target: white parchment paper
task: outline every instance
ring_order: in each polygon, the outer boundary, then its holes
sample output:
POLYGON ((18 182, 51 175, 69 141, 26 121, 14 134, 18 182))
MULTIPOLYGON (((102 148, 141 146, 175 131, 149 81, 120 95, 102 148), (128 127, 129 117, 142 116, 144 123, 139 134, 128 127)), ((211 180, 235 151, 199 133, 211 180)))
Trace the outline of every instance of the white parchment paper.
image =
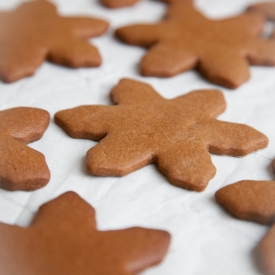
MULTIPOLYGON (((194 71, 188 72, 169 79, 144 78, 139 75, 138 63, 146 51, 142 48, 125 45, 116 40, 113 35, 114 29, 127 24, 141 22, 155 22, 164 16, 165 5, 156 1, 143 0, 135 6, 114 10, 108 10, 95 0, 54 0, 61 14, 68 15, 87 15, 107 19, 111 24, 109 31, 101 37, 90 40, 100 49, 104 62, 100 68, 74 70, 45 62, 33 77, 23 79, 13 84, 0 83, 0 110, 20 106, 28 106, 42 108, 49 111, 52 118, 57 111, 85 104, 110 104, 109 91, 125 76, 149 83, 166 98, 173 98, 195 89, 218 88, 223 91, 228 104, 226 112, 218 118, 227 121, 245 123, 265 133, 271 141, 268 148, 241 158, 211 156, 218 173, 203 193, 191 192, 171 186, 168 182, 157 170, 155 166, 151 165, 122 178, 112 177, 95 177, 87 174, 85 170, 85 154, 96 142, 72 139, 52 122, 41 140, 29 145, 45 154, 51 173, 51 181, 46 187, 34 192, 10 192, 0 189, 0 222, 28 226, 40 206, 46 202, 69 190, 73 190, 96 208, 98 225, 101 230, 117 229, 136 226, 164 229, 170 232, 173 237, 168 255, 162 264, 143 273, 145 275, 248 275, 261 274, 255 255, 255 247, 267 231, 268 227, 235 219, 228 214, 215 202, 214 193, 223 186, 243 179, 262 180, 273 180, 274 176, 271 170, 271 162, 275 155, 275 68, 259 67, 251 67, 252 78, 237 90, 228 90, 209 83, 194 71)), ((246 0, 201 0, 196 2, 197 7, 208 16, 212 18, 221 18, 238 14, 250 3, 257 2, 246 0)), ((8 11, 23 1, 17 0, 0 0, 0 8, 8 11)))

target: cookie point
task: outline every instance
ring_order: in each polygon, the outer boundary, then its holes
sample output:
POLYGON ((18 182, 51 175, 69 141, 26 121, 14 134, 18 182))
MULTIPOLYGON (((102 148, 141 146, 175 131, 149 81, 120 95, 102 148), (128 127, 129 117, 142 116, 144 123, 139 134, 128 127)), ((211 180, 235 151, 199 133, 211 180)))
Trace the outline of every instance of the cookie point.
POLYGON ((45 160, 44 164, 43 172, 41 167, 41 174, 39 178, 32 189, 32 190, 36 190, 44 187, 48 184, 51 178, 51 174, 49 169, 46 163, 46 161, 45 160))
POLYGON ((94 54, 93 56, 86 58, 79 58, 77 55, 74 59, 72 56, 72 58, 67 65, 71 67, 72 68, 79 68, 84 67, 88 68, 99 67, 102 63, 102 59, 100 55, 99 54, 95 56, 94 54))
POLYGON ((57 9, 55 5, 51 2, 46 0, 40 0, 36 1, 32 1, 21 4, 23 5, 21 6, 26 5, 31 5, 44 6, 44 8, 53 9, 51 10, 57 11, 57 9))
POLYGON ((110 23, 108 21, 102 20, 101 21, 102 27, 103 31, 102 29, 103 32, 107 31, 110 26, 110 23))
POLYGON ((123 84, 136 83, 141 83, 138 81, 133 79, 127 78, 122 78, 119 82, 119 84, 123 84))
POLYGON ((115 30, 115 35, 116 37, 124 42, 131 43, 128 40, 127 34, 127 30, 130 28, 126 26, 127 27, 121 27, 115 30))
POLYGON ((169 242, 170 243, 172 238, 171 234, 167 231, 163 230, 160 230, 160 235, 161 233, 162 237, 167 243, 169 246, 169 242))
POLYGON ((60 126, 62 126, 64 122, 62 122, 66 119, 67 115, 67 111, 65 110, 61 110, 63 111, 57 111, 59 112, 55 113, 54 118, 55 123, 60 126))
POLYGON ((77 198, 81 198, 76 192, 72 191, 68 191, 63 194, 59 196, 62 197, 66 197, 67 199, 70 198, 72 199, 77 198))

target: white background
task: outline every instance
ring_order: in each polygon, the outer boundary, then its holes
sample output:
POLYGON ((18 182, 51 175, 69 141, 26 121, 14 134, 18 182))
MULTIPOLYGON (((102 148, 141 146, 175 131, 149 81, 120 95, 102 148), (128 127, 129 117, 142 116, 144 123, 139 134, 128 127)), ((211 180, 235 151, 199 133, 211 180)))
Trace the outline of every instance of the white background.
MULTIPOLYGON (((242 158, 211 156, 218 173, 203 193, 191 192, 171 186, 168 182, 157 170, 153 164, 122 178, 110 177, 95 177, 87 174, 85 167, 85 155, 87 150, 97 143, 92 141, 71 139, 52 121, 43 138, 30 146, 45 154, 51 173, 51 180, 46 187, 34 192, 10 192, 0 189, 0 222, 28 226, 40 205, 69 190, 76 192, 96 208, 98 225, 101 230, 117 229, 135 226, 164 229, 170 232, 173 236, 168 255, 161 265, 147 270, 143 275, 222 275, 252 275, 261 274, 255 256, 255 247, 267 231, 268 227, 235 219, 228 214, 215 202, 214 195, 217 190, 226 185, 243 179, 264 180, 273 180, 274 176, 271 171, 271 162, 275 155, 275 68, 252 67, 250 80, 235 91, 217 87, 223 91, 228 104, 226 112, 219 118, 223 120, 248 124, 266 134, 270 140, 270 147, 242 158)), ((162 18, 165 12, 165 4, 154 1, 145 0, 132 7, 109 11, 94 0, 55 0, 58 10, 65 15, 88 15, 108 20, 111 24, 109 31, 101 37, 91 40, 101 51, 104 62, 100 68, 90 69, 70 69, 45 62, 33 77, 29 77, 12 84, 0 83, 0 110, 20 106, 40 107, 49 111, 52 118, 57 111, 85 104, 111 104, 108 92, 125 76, 149 83, 164 97, 171 98, 184 94, 195 89, 218 88, 193 71, 185 73, 169 79, 144 78, 139 75, 138 63, 146 51, 141 48, 124 45, 113 37, 114 28, 137 22, 154 22, 162 18)), ((213 18, 221 18, 238 14, 252 1, 246 0, 203 0, 196 2, 197 7, 207 15, 213 18)), ((12 8, 22 1, 16 0, 0 0, 0 9, 12 8)))

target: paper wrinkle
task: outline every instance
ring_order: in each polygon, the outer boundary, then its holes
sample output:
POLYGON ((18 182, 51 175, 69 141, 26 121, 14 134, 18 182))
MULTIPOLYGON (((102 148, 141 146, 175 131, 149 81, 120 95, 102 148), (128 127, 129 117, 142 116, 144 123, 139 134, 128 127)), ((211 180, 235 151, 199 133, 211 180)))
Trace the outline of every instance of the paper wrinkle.
MULTIPOLYGON (((139 63, 146 50, 123 44, 114 37, 113 32, 117 27, 138 22, 152 23, 163 17, 165 10, 165 4, 155 1, 143 0, 135 6, 116 10, 109 10, 100 5, 97 0, 54 0, 63 15, 88 15, 109 20, 112 24, 111 29, 104 35, 90 41, 99 48, 104 64, 99 68, 83 69, 72 69, 45 62, 37 71, 35 75, 11 84, 0 83, 0 110, 20 106, 36 107, 48 110, 51 115, 51 123, 43 138, 29 146, 45 154, 51 173, 51 180, 45 188, 32 192, 10 192, 0 189, 0 222, 28 226, 41 205, 67 191, 71 190, 76 192, 96 208, 98 228, 102 230, 117 229, 135 226, 168 230, 172 235, 172 243, 168 254, 163 263, 142 273, 144 275, 203 275, 207 274, 216 275, 241 275, 245 274, 254 275, 261 274, 254 263, 253 250, 269 228, 255 223, 237 220, 231 216, 216 203, 214 196, 215 192, 222 187, 243 179, 260 180, 275 180, 271 168, 271 162, 275 157, 275 125, 273 116, 275 103, 275 68, 261 67, 251 67, 251 79, 237 90, 232 91, 208 82, 196 72, 192 71, 169 78, 142 77, 139 73, 139 63), (53 122, 53 116, 57 111, 88 104, 111 105, 110 92, 120 79, 127 77, 150 83, 164 98, 173 98, 197 89, 220 89, 226 98, 227 110, 218 118, 225 121, 248 124, 267 135, 270 141, 269 147, 242 158, 212 155, 212 160, 217 169, 217 173, 203 193, 191 192, 172 186, 153 164, 124 177, 97 177, 89 175, 86 170, 85 157, 87 151, 98 143, 95 142, 71 138, 53 122)), ((256 1, 242 0, 198 0, 195 5, 212 19, 239 14, 245 6, 256 1)), ((0 8, 7 9, 14 7, 22 0, 0 0, 0 8)))

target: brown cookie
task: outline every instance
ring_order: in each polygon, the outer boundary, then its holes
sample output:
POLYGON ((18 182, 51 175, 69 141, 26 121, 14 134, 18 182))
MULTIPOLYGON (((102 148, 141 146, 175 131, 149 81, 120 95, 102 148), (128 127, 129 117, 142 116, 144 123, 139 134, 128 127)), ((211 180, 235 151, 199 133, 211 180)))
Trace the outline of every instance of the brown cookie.
POLYGON ((240 219, 247 220, 269 225, 275 223, 275 181, 256 181, 244 180, 227 186, 217 191, 216 195, 216 199, 219 204, 236 217, 240 219))
MULTIPOLYGON (((260 259, 260 262, 264 271, 266 275, 275 275, 275 224, 271 229, 261 241, 258 246, 257 249, 258 254, 260 259)), ((273 199, 274 201, 274 196, 273 199)))
POLYGON ((104 21, 96 19, 83 17, 62 17, 58 15, 54 5, 46 1, 32 1, 23 4, 15 10, 11 12, 0 12, 0 78, 7 82, 13 82, 27 76, 33 75, 37 69, 45 59, 55 63, 75 68, 80 67, 98 67, 101 63, 101 58, 97 49, 88 42, 88 38, 98 36, 104 33, 108 27, 108 23, 104 21))
POLYGON ((131 228, 123 230, 107 231, 100 231, 96 230, 95 210, 87 203, 76 194, 72 192, 68 192, 53 200, 45 204, 41 207, 30 228, 22 228, 0 223, 0 273, 7 275, 19 274, 22 275, 51 275, 55 274, 78 275, 133 275, 138 273, 149 267, 160 263, 163 259, 167 251, 170 241, 170 234, 164 231, 139 228, 131 228))
POLYGON ((106 7, 114 9, 115 8, 119 8, 127 6, 129 6, 133 5, 139 1, 140 0, 101 0, 101 1, 106 7))
POLYGON ((156 164, 160 172, 164 174, 173 185, 191 190, 200 191, 205 189, 210 179, 214 177, 216 170, 211 161, 210 153, 221 155, 242 156, 267 146, 268 140, 265 135, 246 125, 218 121, 214 119, 225 110, 226 104, 221 92, 214 90, 205 90, 195 91, 171 100, 164 99, 149 85, 129 79, 124 79, 111 91, 112 101, 119 106, 83 106, 58 112, 55 116, 55 122, 73 138, 81 138, 101 141, 87 153, 87 169, 90 174, 105 176, 122 176, 139 169, 151 163, 156 164))
POLYGON ((195 68, 211 82, 230 88, 236 88, 249 79, 250 75, 249 70, 249 64, 254 65, 264 65, 275 66, 275 41, 262 39, 259 35, 263 29, 265 21, 263 15, 256 13, 249 13, 234 17, 222 20, 211 20, 206 18, 194 8, 191 0, 184 1, 170 1, 166 19, 157 24, 143 24, 124 27, 116 30, 116 36, 123 41, 129 44, 149 48, 149 52, 143 58, 141 62, 141 72, 143 76, 171 77, 178 74, 195 68))
POLYGON ((26 144, 39 140, 43 135, 49 124, 50 118, 49 113, 41 109, 22 107, 0 111, 0 176, 0 187, 11 191, 18 190, 23 190, 28 191, 35 190, 44 186, 49 182, 50 176, 50 172, 45 161, 45 157, 39 152, 26 146, 26 144))

